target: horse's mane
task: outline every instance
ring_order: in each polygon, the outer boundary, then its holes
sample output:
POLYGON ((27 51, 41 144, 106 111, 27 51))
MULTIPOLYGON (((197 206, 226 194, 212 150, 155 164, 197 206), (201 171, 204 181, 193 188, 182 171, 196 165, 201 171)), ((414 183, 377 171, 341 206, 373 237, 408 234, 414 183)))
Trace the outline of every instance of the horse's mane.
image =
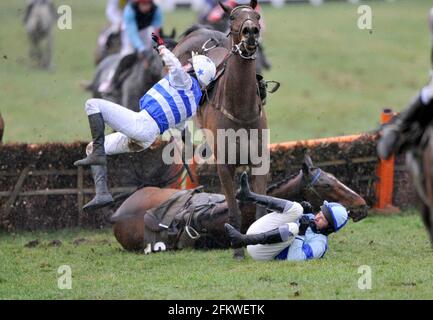
POLYGON ((192 33, 198 30, 202 29, 215 30, 211 26, 202 24, 194 24, 185 31, 180 35, 180 39, 182 39, 186 37, 192 33))
POLYGON ((269 193, 280 187, 282 185, 295 178, 299 175, 299 172, 295 174, 293 174, 271 185, 267 188, 267 193, 269 193))

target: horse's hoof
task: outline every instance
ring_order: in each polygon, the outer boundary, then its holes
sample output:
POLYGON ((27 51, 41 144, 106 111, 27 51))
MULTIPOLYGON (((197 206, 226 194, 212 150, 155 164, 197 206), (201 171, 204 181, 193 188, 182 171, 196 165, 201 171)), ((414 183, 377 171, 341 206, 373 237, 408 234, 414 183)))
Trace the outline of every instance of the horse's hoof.
POLYGON ((233 258, 236 260, 240 261, 245 259, 245 252, 243 248, 238 248, 240 249, 235 249, 234 251, 233 258))

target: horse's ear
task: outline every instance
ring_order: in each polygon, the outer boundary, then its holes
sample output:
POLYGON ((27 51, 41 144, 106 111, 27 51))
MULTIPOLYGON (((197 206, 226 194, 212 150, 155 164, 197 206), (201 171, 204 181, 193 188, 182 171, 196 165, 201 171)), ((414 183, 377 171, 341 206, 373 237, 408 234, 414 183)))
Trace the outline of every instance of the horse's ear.
POLYGON ((251 0, 250 6, 254 9, 256 9, 257 5, 258 5, 258 1, 256 0, 251 0))
POLYGON ((230 15, 230 14, 232 10, 230 7, 224 4, 220 1, 218 2, 220 6, 224 11, 226 13, 230 15))
POLYGON ((171 35, 171 39, 175 39, 177 34, 176 28, 173 28, 171 35))
POLYGON ((310 157, 309 153, 306 153, 304 156, 304 164, 310 168, 314 167, 311 157, 310 157))
POLYGON ((304 162, 302 165, 302 171, 304 175, 305 176, 309 176, 310 172, 310 167, 304 162))

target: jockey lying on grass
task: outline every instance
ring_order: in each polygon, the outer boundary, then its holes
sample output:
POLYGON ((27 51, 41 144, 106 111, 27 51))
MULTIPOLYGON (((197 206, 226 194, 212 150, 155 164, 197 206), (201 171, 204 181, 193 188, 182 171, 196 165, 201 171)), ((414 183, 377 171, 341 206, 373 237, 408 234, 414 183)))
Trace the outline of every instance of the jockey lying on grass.
POLYGON ((202 87, 206 87, 215 78, 216 70, 215 64, 208 57, 200 55, 193 55, 192 66, 188 65, 184 68, 176 57, 165 47, 162 39, 158 35, 153 35, 153 39, 158 45, 157 49, 161 57, 168 68, 168 75, 153 86, 140 100, 140 112, 134 112, 124 107, 102 99, 91 99, 86 102, 85 109, 87 113, 93 141, 93 147, 88 149, 88 154, 86 158, 75 162, 74 165, 79 166, 92 165, 92 171, 94 176, 96 191, 96 197, 83 208, 85 209, 94 209, 110 203, 114 200, 108 190, 106 180, 106 154, 110 155, 144 150, 151 146, 160 134, 171 128, 175 127, 183 129, 187 120, 195 115, 202 96, 202 87), (104 136, 105 123, 118 132, 104 136))
POLYGON ((299 203, 254 193, 250 191, 247 180, 246 172, 241 176, 241 188, 235 197, 239 200, 251 201, 264 206, 273 211, 254 222, 244 236, 229 224, 225 224, 226 231, 231 241, 232 247, 236 248, 247 246, 248 253, 255 260, 287 260, 296 261, 322 258, 326 252, 328 235, 341 229, 346 223, 348 219, 348 212, 341 204, 324 202, 319 213, 314 215, 311 205, 307 202, 299 203))

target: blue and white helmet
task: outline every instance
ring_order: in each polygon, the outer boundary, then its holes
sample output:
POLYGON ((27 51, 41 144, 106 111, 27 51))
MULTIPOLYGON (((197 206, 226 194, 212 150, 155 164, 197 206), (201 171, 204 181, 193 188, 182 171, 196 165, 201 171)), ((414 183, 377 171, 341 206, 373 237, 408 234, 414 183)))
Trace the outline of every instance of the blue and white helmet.
POLYGON ((347 223, 348 219, 348 213, 345 207, 338 203, 334 202, 330 202, 324 201, 323 205, 321 206, 321 210, 329 223, 334 232, 336 232, 342 228, 347 223))
POLYGON ((215 80, 216 72, 216 67, 213 61, 208 57, 203 55, 199 55, 192 52, 192 64, 196 75, 199 82, 202 87, 208 86, 211 82, 215 80))

